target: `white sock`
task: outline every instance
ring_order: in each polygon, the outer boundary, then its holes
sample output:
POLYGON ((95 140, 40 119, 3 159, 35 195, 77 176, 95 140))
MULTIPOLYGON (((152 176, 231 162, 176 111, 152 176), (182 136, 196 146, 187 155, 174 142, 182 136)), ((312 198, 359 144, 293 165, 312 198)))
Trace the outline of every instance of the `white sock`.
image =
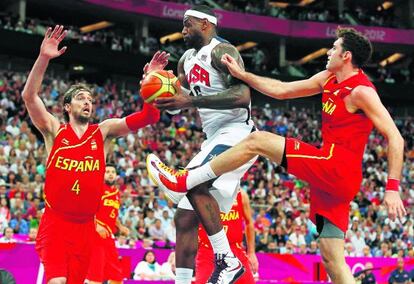
POLYGON ((192 279, 193 275, 193 269, 187 268, 176 268, 176 271, 175 284, 191 284, 192 279))
POLYGON ((186 181, 187 185, 187 188, 190 189, 209 180, 213 179, 217 177, 216 175, 211 168, 210 163, 210 162, 207 163, 197 168, 190 170, 186 181))
POLYGON ((214 253, 225 254, 229 256, 234 256, 232 252, 226 235, 224 231, 224 229, 213 235, 208 237, 212 246, 214 253))

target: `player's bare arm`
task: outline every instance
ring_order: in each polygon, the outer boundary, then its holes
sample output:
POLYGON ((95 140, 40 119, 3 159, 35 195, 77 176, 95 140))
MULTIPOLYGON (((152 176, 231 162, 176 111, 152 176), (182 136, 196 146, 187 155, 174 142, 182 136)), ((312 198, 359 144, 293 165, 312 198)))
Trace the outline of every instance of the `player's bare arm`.
MULTIPOLYGON (((378 130, 388 141, 388 150, 387 154, 388 162, 388 174, 389 178, 400 179, 403 165, 403 161, 404 141, 390 114, 381 102, 379 97, 375 90, 369 87, 363 86, 359 86, 354 89, 349 97, 344 100, 349 111, 354 112, 361 110, 364 112, 373 123, 378 130)), ((399 193, 396 190, 395 192, 387 191, 384 198, 384 202, 391 218, 397 216, 401 218, 406 214, 406 211, 401 200, 399 193)))
POLYGON ((245 221, 246 227, 247 252, 247 254, 251 268, 254 275, 258 271, 258 267, 259 265, 255 250, 255 233, 253 217, 252 211, 250 206, 250 202, 248 194, 245 191, 241 190, 242 198, 243 212, 243 216, 245 221))
POLYGON ((50 113, 47 110, 43 102, 39 96, 38 93, 41 88, 42 81, 50 60, 60 56, 66 51, 66 47, 59 48, 59 44, 65 37, 67 33, 67 30, 63 30, 63 26, 56 25, 53 30, 49 27, 46 32, 42 42, 39 55, 29 75, 23 90, 22 95, 24 102, 33 123, 36 127, 43 135, 45 139, 46 147, 48 151, 51 149, 55 135, 60 125, 59 120, 50 113))
POLYGON ((290 82, 283 82, 279 80, 271 78, 256 75, 252 73, 248 72, 241 68, 234 58, 228 54, 224 54, 221 59, 221 62, 227 66, 231 75, 247 83, 249 86, 266 95, 278 99, 288 99, 312 96, 321 93, 323 89, 323 85, 331 74, 329 71, 322 71, 316 74, 309 79, 290 82))
MULTIPOLYGON (((220 59, 223 54, 228 53, 237 58, 238 61, 243 67, 240 55, 235 47, 229 44, 223 43, 216 46, 212 51, 212 66, 223 73, 223 78, 229 88, 222 92, 221 92, 214 96, 191 96, 183 95, 166 98, 160 98, 156 100, 156 106, 161 109, 180 109, 194 107, 217 109, 221 109, 244 108, 249 106, 250 100, 250 91, 248 86, 239 80, 238 80, 231 75, 224 64, 222 64, 220 59)), ((182 62, 178 67, 178 77, 183 86, 187 89, 188 83, 185 77, 183 66, 185 58, 183 55, 182 62)))

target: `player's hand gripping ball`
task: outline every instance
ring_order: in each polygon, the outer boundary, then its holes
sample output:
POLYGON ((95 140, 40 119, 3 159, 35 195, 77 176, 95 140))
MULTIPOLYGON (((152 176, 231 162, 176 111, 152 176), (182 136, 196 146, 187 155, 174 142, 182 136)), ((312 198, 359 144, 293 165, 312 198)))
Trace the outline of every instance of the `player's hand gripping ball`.
POLYGON ((180 87, 180 83, 177 77, 171 72, 164 70, 160 70, 158 71, 154 71, 147 74, 141 84, 140 93, 145 102, 149 103, 153 103, 156 98, 163 97, 170 97, 178 94, 180 87))

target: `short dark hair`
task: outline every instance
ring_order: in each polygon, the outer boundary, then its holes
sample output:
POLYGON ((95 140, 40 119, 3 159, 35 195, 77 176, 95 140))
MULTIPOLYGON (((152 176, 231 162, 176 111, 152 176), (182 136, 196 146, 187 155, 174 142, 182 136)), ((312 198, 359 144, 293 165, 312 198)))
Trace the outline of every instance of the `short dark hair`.
POLYGON ((209 15, 216 17, 215 13, 214 13, 213 9, 208 6, 204 5, 196 5, 192 7, 191 6, 191 10, 196 10, 194 11, 202 12, 209 15))
POLYGON ((336 31, 336 35, 338 39, 343 38, 342 47, 344 51, 350 51, 352 54, 352 64, 360 68, 364 66, 370 59, 373 51, 372 45, 368 38, 353 28, 344 28, 338 27, 336 31))
POLYGON ((106 163, 105 167, 106 166, 107 167, 111 167, 115 168, 116 171, 117 169, 117 168, 115 164, 113 163, 106 163))
POLYGON ((93 92, 91 88, 90 89, 88 85, 82 83, 78 83, 71 86, 69 88, 64 94, 63 101, 63 112, 64 118, 66 122, 69 122, 69 115, 65 109, 64 108, 66 104, 70 104, 72 100, 73 97, 77 95, 80 91, 86 91, 90 93, 93 97, 93 92))

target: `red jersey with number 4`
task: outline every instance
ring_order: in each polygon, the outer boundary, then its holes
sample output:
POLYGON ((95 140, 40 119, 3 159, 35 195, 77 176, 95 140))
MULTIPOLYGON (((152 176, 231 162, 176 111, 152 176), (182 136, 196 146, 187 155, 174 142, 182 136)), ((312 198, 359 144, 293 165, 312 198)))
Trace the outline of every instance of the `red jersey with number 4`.
POLYGON ((120 205, 120 197, 119 190, 114 186, 110 186, 104 183, 104 190, 103 195, 101 199, 101 203, 97 214, 96 215, 96 222, 103 226, 107 228, 111 234, 115 233, 116 229, 116 221, 118 217, 120 205))
MULTIPOLYGON (((236 199, 231 209, 228 213, 220 212, 220 218, 222 222, 225 231, 230 244, 242 243, 243 239, 243 221, 244 217, 242 200, 242 196, 240 192, 238 192, 236 199)), ((199 227, 199 245, 211 248, 211 245, 204 227, 201 224, 199 227)))
POLYGON ((339 83, 338 83, 335 75, 331 76, 324 85, 322 99, 322 138, 324 144, 334 143, 338 146, 344 147, 353 152, 362 162, 362 156, 370 133, 373 127, 373 125, 369 118, 361 111, 354 113, 349 113, 345 107, 344 98, 350 94, 353 89, 361 85, 371 87, 375 90, 375 87, 360 68, 357 74, 339 83))
POLYGON ((105 168, 104 145, 102 134, 97 124, 90 125, 80 139, 69 124, 62 124, 55 138, 54 144, 49 156, 47 163, 45 185, 45 200, 48 207, 69 221, 76 222, 84 222, 92 220, 98 209, 102 192, 105 168))

